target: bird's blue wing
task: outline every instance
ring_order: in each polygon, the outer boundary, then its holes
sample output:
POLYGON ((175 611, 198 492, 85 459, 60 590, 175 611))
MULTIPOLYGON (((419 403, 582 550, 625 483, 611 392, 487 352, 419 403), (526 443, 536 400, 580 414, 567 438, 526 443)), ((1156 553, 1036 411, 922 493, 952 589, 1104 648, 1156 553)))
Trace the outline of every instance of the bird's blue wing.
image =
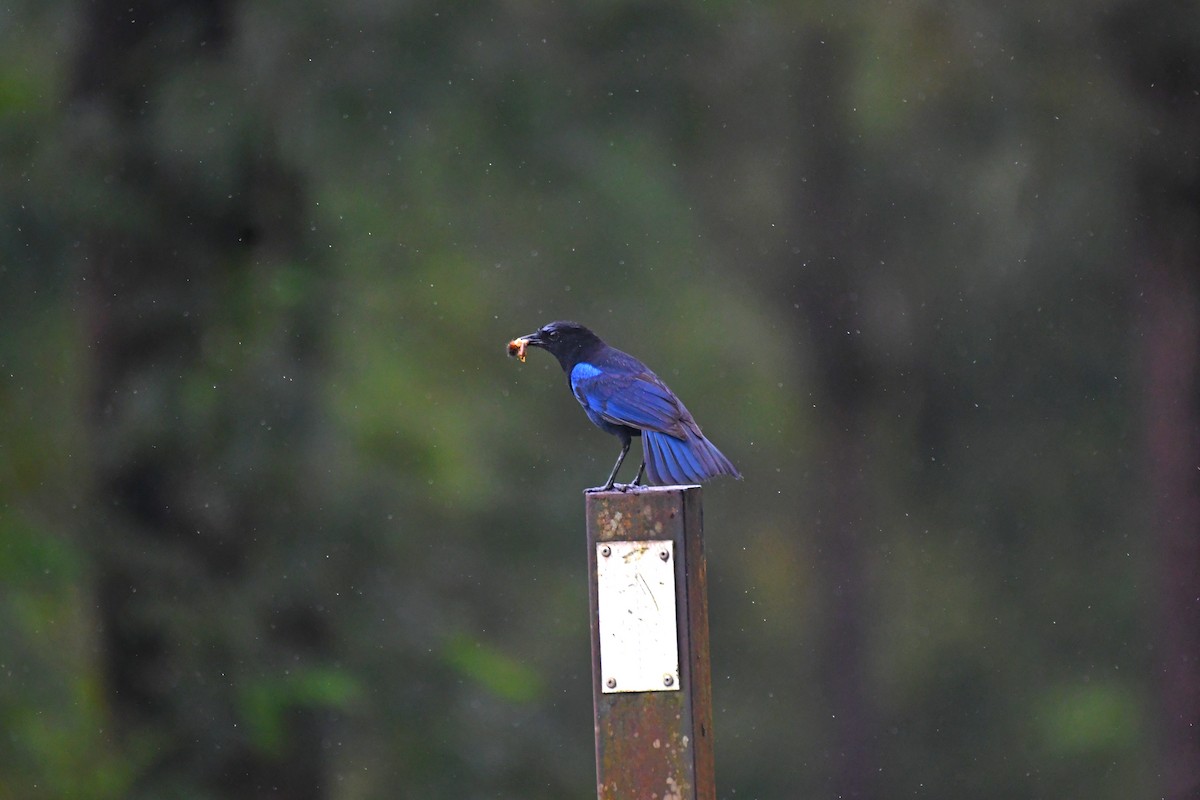
POLYGON ((580 362, 570 372, 571 389, 585 409, 611 423, 640 429, 657 431, 678 437, 684 437, 683 420, 688 417, 686 410, 670 390, 652 373, 643 367, 639 370, 607 369, 585 362, 580 362))

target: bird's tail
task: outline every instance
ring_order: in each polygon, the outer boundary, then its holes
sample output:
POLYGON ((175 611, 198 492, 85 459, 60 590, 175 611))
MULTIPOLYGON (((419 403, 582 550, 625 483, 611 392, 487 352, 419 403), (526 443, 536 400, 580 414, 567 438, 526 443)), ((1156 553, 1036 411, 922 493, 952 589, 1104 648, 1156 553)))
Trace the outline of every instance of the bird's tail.
POLYGON ((710 442, 698 430, 683 440, 660 432, 645 430, 642 434, 647 479, 651 485, 671 485, 699 483, 722 474, 740 479, 741 475, 731 462, 710 442))

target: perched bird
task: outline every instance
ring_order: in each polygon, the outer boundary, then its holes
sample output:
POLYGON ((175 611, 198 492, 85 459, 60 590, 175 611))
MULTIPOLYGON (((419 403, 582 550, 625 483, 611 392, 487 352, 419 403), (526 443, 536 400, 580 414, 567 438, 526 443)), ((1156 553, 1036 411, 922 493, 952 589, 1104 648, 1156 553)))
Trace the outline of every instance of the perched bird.
POLYGON ((650 485, 698 483, 722 474, 741 479, 741 475, 731 462, 706 438, 690 413, 667 385, 639 360, 608 345, 586 327, 575 322, 557 321, 548 324, 531 334, 512 340, 508 346, 509 355, 524 361, 527 347, 543 348, 554 355, 566 373, 571 390, 590 420, 599 428, 618 437, 622 443, 622 449, 602 491, 611 489, 635 435, 643 439, 643 462, 632 485, 639 484, 644 471, 650 485))

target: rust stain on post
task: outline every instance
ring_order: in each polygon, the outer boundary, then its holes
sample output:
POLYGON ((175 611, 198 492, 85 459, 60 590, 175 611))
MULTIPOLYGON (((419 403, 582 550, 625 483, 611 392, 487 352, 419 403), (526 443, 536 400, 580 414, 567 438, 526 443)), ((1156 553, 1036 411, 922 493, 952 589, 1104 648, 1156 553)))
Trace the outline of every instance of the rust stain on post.
POLYGON ((699 486, 645 488, 635 491, 586 494, 598 791, 599 800, 715 800, 711 720, 711 683, 707 605, 707 581, 702 532, 702 492, 699 486), (600 687, 601 676, 596 557, 598 542, 652 540, 674 541, 679 659, 679 690, 626 693, 604 693, 600 687))

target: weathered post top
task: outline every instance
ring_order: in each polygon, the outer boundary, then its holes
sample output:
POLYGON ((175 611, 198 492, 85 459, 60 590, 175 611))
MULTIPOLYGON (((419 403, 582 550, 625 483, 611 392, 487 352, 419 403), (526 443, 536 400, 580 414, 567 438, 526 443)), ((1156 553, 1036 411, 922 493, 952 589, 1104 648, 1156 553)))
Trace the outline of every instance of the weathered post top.
POLYGON ((587 493, 586 500, 598 791, 599 800, 623 800, 658 797, 674 800, 715 800, 711 721, 711 694, 706 573, 702 529, 702 489, 698 486, 670 486, 587 493))

